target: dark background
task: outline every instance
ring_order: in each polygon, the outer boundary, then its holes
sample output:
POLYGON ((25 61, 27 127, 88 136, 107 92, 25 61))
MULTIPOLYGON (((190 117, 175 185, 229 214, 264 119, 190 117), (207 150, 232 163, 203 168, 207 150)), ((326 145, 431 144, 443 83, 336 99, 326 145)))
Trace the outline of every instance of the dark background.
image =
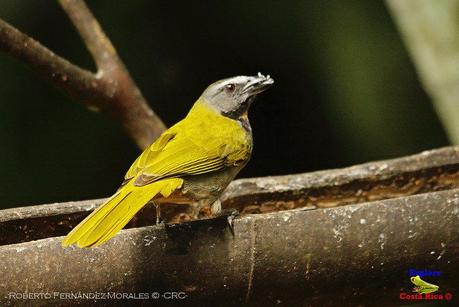
MULTIPOLYGON (((384 4, 379 1, 234 1, 123 1, 93 0, 88 3, 153 108, 169 126, 181 119, 207 85, 219 79, 235 75, 263 73, 272 75, 277 83, 253 105, 250 116, 255 138, 253 159, 239 177, 246 177, 297 173, 346 166, 367 161, 397 157, 448 144, 440 123, 427 96, 420 85, 409 57, 384 4)), ((116 189, 129 165, 140 152, 116 123, 104 115, 89 112, 12 59, 0 54, 0 208, 72 200, 106 197, 116 189)), ((94 64, 67 17, 55 1, 0 0, 0 17, 41 42, 57 53, 86 68, 94 70, 94 64)))

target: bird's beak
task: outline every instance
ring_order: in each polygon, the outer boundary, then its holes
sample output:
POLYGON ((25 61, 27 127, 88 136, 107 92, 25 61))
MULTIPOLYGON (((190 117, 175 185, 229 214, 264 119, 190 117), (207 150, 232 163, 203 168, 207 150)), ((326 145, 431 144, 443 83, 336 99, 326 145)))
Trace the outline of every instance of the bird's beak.
POLYGON ((254 96, 264 91, 269 88, 273 83, 274 85, 274 81, 269 75, 265 76, 260 73, 257 74, 259 75, 251 77, 250 81, 246 84, 242 90, 242 93, 246 93, 250 96, 254 96))

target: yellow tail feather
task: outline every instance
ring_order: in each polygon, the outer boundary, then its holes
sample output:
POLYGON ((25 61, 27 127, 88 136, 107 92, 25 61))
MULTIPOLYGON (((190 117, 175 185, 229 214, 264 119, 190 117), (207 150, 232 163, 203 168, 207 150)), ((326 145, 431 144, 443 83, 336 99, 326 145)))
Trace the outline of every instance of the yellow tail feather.
POLYGON ((62 242, 62 246, 68 246, 76 242, 79 247, 89 247, 99 245, 109 240, 131 220, 136 213, 154 197, 160 193, 163 197, 167 197, 175 190, 183 185, 183 179, 177 178, 169 178, 140 187, 132 185, 133 180, 124 186, 102 205, 89 215, 66 236, 62 242))

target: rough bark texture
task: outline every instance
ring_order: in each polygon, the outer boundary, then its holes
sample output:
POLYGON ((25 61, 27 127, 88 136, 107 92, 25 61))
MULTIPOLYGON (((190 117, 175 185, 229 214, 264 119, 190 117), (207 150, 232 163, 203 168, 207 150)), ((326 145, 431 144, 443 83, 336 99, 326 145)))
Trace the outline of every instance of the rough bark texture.
MULTIPOLYGON (((231 183, 222 198, 224 208, 235 208, 243 214, 263 213, 300 208, 317 209, 398 197, 443 190, 459 188, 459 147, 447 147, 403 158, 364 164, 346 168, 293 175, 245 179, 237 180, 231 183)), ((9 209, 0 211, 0 244, 10 244, 65 234, 95 208, 102 203, 103 199, 9 209)), ((128 224, 129 228, 155 224, 155 210, 153 206, 147 206, 128 224)), ((178 221, 187 207, 175 205, 162 207, 162 217, 171 223, 178 221)))
MULTIPOLYGON (((41 305, 63 305, 86 304, 92 300, 76 299, 59 299, 61 293, 127 292, 148 294, 149 299, 139 300, 145 304, 166 303, 179 305, 188 304, 237 305, 245 302, 251 305, 270 304, 334 305, 351 304, 400 304, 399 293, 413 291, 407 272, 409 268, 440 270, 443 274, 440 286, 442 293, 456 293, 459 280, 459 195, 457 174, 459 170, 458 147, 449 147, 405 158, 366 164, 343 169, 288 176, 239 180, 233 183, 225 195, 225 204, 246 210, 234 223, 234 236, 229 232, 224 218, 211 219, 171 225, 167 227, 149 226, 124 230, 106 244, 93 249, 61 248, 59 235, 63 234, 99 204, 100 200, 0 210, 0 230, 3 235, 0 250, 0 303, 27 305, 38 301, 12 299, 13 293, 51 293, 51 298, 39 301, 41 305), (185 299, 152 298, 156 292, 163 294, 171 291, 185 292, 185 299), (262 212, 261 208, 270 208, 266 214, 248 214, 262 212)), ((146 210, 130 227, 148 224, 154 219, 146 210)), ((125 304, 133 301, 98 300, 104 305, 125 304)))
MULTIPOLYGON (((0 247, 0 296, 7 297, 10 292, 121 292, 144 293, 175 291, 185 291, 187 299, 171 301, 176 304, 205 302, 215 305, 236 305, 241 303, 262 304, 312 304, 317 306, 341 304, 370 304, 378 296, 378 303, 398 303, 400 291, 411 292, 412 288, 407 273, 408 268, 430 268, 444 272, 447 277, 441 284, 442 289, 455 293, 459 275, 459 234, 456 227, 459 222, 459 190, 452 190, 376 202, 310 211, 301 209, 244 217, 236 220, 234 225, 235 237, 228 231, 223 220, 209 220, 174 226, 166 229, 154 226, 126 230, 102 247, 89 250, 74 248, 62 249, 59 237, 0 247)), ((51 300, 41 300, 41 304, 85 304, 85 300, 51 300)), ((4 300, 16 305, 27 301, 4 300)), ((99 302, 111 306, 114 301, 104 300, 99 302)))

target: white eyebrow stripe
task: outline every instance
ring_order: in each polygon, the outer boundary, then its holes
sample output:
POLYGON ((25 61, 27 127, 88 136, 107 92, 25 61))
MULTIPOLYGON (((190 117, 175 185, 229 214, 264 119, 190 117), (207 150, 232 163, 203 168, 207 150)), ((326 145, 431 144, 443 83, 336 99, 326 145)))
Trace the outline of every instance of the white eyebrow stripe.
POLYGON ((244 76, 238 76, 225 80, 222 84, 222 86, 225 86, 230 83, 235 83, 239 84, 242 83, 246 83, 249 79, 248 77, 244 76))

